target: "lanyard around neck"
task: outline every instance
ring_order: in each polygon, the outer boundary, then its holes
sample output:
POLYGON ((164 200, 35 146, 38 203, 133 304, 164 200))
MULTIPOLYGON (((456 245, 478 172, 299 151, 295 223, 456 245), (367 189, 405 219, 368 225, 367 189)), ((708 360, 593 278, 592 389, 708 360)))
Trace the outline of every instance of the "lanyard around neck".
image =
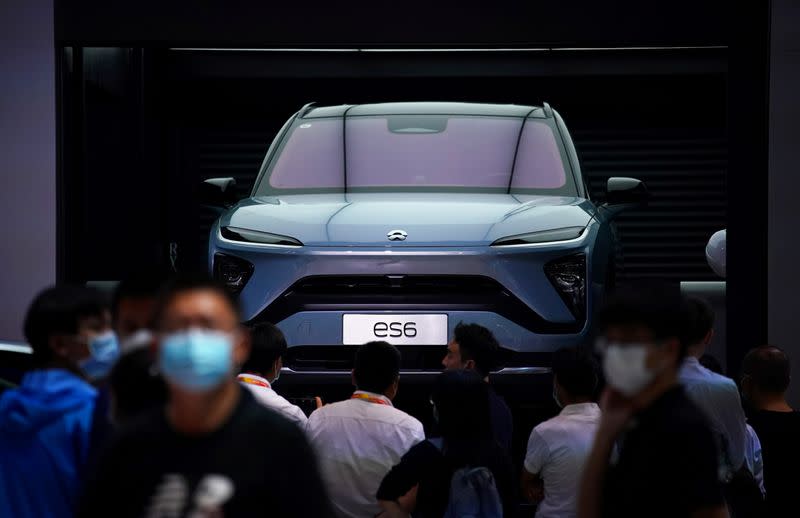
POLYGON ((384 405, 390 405, 386 400, 372 396, 368 394, 362 393, 354 393, 351 397, 351 399, 358 399, 366 401, 372 403, 384 405))
POLYGON ((245 383, 263 387, 270 388, 270 384, 265 381, 244 375, 240 375, 238 379, 245 383))

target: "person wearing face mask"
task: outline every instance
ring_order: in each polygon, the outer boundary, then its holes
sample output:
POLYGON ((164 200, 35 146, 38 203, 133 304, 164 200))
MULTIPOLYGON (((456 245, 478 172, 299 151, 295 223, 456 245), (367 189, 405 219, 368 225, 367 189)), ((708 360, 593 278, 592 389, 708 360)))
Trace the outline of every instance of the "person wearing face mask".
POLYGON ((719 475, 716 442, 709 424, 701 410, 692 403, 678 382, 678 372, 688 346, 684 327, 690 312, 676 285, 647 284, 629 288, 611 297, 597 315, 598 343, 607 386, 601 398, 602 412, 593 447, 584 469, 578 507, 580 517, 681 517, 714 518, 728 516, 719 475), (619 454, 611 461, 615 442, 619 454))
POLYGON ((559 415, 536 426, 530 434, 521 478, 522 494, 529 501, 537 504, 536 518, 567 518, 576 516, 577 506, 578 486, 586 459, 591 448, 600 417, 600 409, 593 400, 598 380, 596 365, 594 359, 587 351, 577 348, 565 348, 554 352, 552 367, 554 377, 553 396, 561 411, 559 415))
POLYGON ((164 276, 156 272, 143 272, 137 275, 129 277, 119 283, 114 292, 111 305, 112 324, 120 342, 121 356, 110 373, 109 382, 111 393, 113 419, 118 426, 128 422, 150 409, 164 404, 167 395, 166 386, 155 365, 153 323, 155 307, 159 291, 164 283, 164 276))
POLYGON ((238 377, 239 381, 250 390, 259 402, 283 415, 296 423, 300 427, 305 428, 307 418, 304 412, 297 406, 292 404, 276 392, 271 386, 279 379, 282 365, 282 359, 288 348, 284 335, 277 327, 269 323, 258 323, 251 330, 252 346, 248 360, 244 364, 238 377))
POLYGON ((25 374, 19 387, 5 391, 0 398, 0 516, 20 518, 45 516, 60 517, 71 516, 84 480, 84 476, 99 445, 98 438, 105 434, 106 424, 96 388, 90 384, 87 373, 94 378, 103 375, 116 355, 116 340, 110 332, 110 321, 107 305, 99 292, 86 287, 63 285, 44 290, 33 301, 25 317, 24 334, 33 352, 34 369, 25 374))
POLYGON ((235 377, 239 367, 247 358, 250 345, 249 333, 240 324, 237 302, 222 286, 204 276, 191 275, 172 280, 162 293, 155 314, 158 367, 167 384, 169 396, 165 405, 148 413, 120 430, 107 450, 84 493, 77 515, 85 517, 107 516, 124 517, 155 516, 234 516, 329 517, 330 507, 312 451, 302 431, 288 420, 257 403, 250 392, 240 386, 235 377))

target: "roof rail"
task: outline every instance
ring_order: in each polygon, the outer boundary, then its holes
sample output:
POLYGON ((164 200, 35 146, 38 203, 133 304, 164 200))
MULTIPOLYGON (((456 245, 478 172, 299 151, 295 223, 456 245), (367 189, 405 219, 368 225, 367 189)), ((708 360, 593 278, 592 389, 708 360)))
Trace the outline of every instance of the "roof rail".
POLYGON ((543 109, 544 113, 547 118, 551 118, 555 115, 553 115, 553 111, 551 107, 548 102, 543 102, 543 109))
POLYGON ((313 108, 316 103, 314 102, 309 102, 302 107, 298 113, 298 118, 302 118, 313 108))

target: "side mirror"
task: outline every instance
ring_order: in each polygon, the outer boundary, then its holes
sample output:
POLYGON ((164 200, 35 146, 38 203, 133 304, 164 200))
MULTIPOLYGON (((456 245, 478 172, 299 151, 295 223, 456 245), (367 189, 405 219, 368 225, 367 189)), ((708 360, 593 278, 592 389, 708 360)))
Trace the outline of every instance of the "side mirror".
POLYGON ((607 180, 606 199, 607 206, 638 205, 642 205, 646 204, 649 198, 649 193, 644 183, 638 179, 625 177, 612 177, 607 180))
POLYGON ((204 180, 201 185, 200 194, 201 203, 209 206, 224 207, 234 204, 238 199, 236 192, 236 183, 235 179, 231 177, 225 178, 213 178, 204 180))

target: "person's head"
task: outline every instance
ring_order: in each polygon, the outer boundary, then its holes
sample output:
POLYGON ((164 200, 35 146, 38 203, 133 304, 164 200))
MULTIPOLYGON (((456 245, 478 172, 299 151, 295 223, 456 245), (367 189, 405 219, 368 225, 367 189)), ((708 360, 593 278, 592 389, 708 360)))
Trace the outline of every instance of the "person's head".
POLYGON ((241 372, 255 374, 265 378, 271 383, 277 380, 283 365, 282 360, 288 349, 286 340, 282 332, 273 324, 265 322, 254 325, 251 329, 251 349, 249 357, 242 367, 241 372))
POLYGON ((401 356, 399 350, 394 346, 382 341, 373 341, 359 347, 356 353, 352 375, 353 382, 357 389, 383 395, 393 400, 398 391, 401 356))
POLYGON ((455 327, 453 338, 447 346, 447 352, 442 362, 445 370, 459 369, 476 370, 482 378, 486 378, 495 365, 499 348, 499 344, 489 329, 477 324, 466 324, 462 322, 455 327))
POLYGON ((590 353, 583 348, 573 347, 559 349, 553 354, 552 363, 552 369, 554 377, 554 398, 558 406, 562 407, 570 404, 591 401, 595 395, 598 382, 598 376, 596 362, 590 353))
POLYGON ((710 344, 714 335, 714 326, 715 316, 712 306, 706 301, 697 297, 686 297, 686 304, 689 313, 687 322, 686 339, 689 345, 687 354, 698 359, 704 355, 706 349, 710 344))
POLYGON ((125 278, 117 285, 112 298, 111 309, 112 325, 120 340, 123 344, 135 334, 142 331, 152 331, 155 308, 157 299, 165 280, 163 275, 155 272, 148 272, 125 278))
POLYGON ((240 324, 238 305, 232 295, 221 285, 204 275, 190 274, 174 278, 164 289, 157 304, 155 320, 158 336, 158 362, 161 372, 173 392, 202 394, 217 389, 228 381, 233 381, 233 375, 246 360, 250 349, 250 335, 240 324))
POLYGON ((62 285, 46 289, 38 294, 29 307, 24 322, 24 335, 32 349, 34 362, 39 367, 63 368, 83 373, 90 377, 95 377, 103 373, 97 367, 98 361, 109 362, 114 360, 118 351, 116 339, 111 331, 110 315, 106 301, 102 294, 94 289, 82 286, 62 285))
POLYGON ((658 283, 646 283, 621 289, 607 300, 597 315, 597 327, 599 334, 598 346, 603 356, 603 370, 609 385, 627 397, 633 397, 660 381, 667 382, 674 379, 687 351, 686 324, 688 317, 688 310, 678 286, 658 283))
POLYGON ((747 353, 743 361, 741 379, 742 393, 749 403, 758 407, 763 403, 773 400, 783 400, 785 394, 788 389, 791 379, 790 361, 786 353, 778 347, 765 345, 753 349, 747 353))
POLYGON ((488 385, 483 381, 483 377, 474 370, 446 370, 435 379, 431 400, 434 406, 434 413, 441 436, 448 441, 470 439, 485 439, 491 437, 491 430, 488 385))

